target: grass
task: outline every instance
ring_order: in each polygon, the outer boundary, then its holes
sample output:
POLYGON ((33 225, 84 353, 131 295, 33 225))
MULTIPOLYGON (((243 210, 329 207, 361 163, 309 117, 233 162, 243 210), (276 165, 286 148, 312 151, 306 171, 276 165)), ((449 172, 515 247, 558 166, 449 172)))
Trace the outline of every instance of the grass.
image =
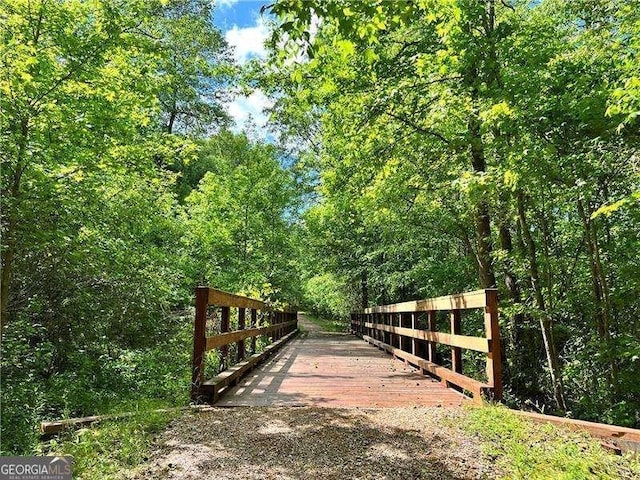
POLYGON ((482 408, 470 408, 462 423, 462 428, 481 440, 485 453, 494 460, 499 471, 505 472, 504 478, 515 479, 554 479, 561 480, 595 478, 601 479, 640 478, 640 460, 637 455, 628 453, 622 456, 615 455, 604 450, 597 441, 586 434, 571 431, 550 425, 535 424, 519 417, 502 406, 487 406, 482 408))
POLYGON ((69 455, 73 457, 73 479, 124 479, 126 474, 148 459, 148 453, 155 436, 165 428, 170 421, 180 415, 180 410, 167 412, 141 411, 133 416, 120 419, 102 422, 91 427, 67 432, 41 446, 41 455, 69 455))
POLYGON ((349 326, 349 322, 344 320, 329 319, 311 314, 305 312, 305 316, 312 322, 320 327, 323 331, 327 332, 340 333, 347 333, 349 326))

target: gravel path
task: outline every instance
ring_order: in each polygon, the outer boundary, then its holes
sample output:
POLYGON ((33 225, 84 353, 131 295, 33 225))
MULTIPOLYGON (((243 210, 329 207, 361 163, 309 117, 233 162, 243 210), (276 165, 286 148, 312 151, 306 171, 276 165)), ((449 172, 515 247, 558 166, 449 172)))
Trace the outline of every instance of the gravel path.
POLYGON ((482 454, 478 443, 455 427, 456 421, 464 412, 459 408, 336 409, 305 407, 266 407, 252 408, 211 409, 205 412, 188 414, 174 421, 157 440, 148 463, 139 468, 134 478, 183 479, 323 479, 470 479, 493 478, 498 472, 482 454))

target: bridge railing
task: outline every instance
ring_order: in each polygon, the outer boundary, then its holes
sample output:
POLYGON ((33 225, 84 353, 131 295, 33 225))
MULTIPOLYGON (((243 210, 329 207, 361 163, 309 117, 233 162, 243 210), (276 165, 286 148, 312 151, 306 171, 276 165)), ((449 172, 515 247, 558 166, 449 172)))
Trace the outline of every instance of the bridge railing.
POLYGON ((209 287, 197 287, 192 364, 192 376, 191 397, 194 401, 204 396, 215 401, 223 390, 232 385, 258 363, 293 336, 297 331, 297 311, 276 310, 263 301, 229 293, 209 287), (220 373, 205 381, 205 372, 206 352, 215 349, 220 350, 219 361, 220 373), (257 339, 261 336, 270 337, 272 342, 261 352, 257 352, 257 339), (217 310, 216 321, 207 325, 208 314, 211 306, 217 310), (231 330, 231 318, 232 308, 237 314, 237 330, 231 330), (250 356, 247 355, 246 339, 250 339, 250 356), (235 344, 235 354, 230 356, 230 347, 235 344), (207 330, 214 330, 213 335, 207 335, 207 330))
POLYGON ((502 398, 502 373, 500 336, 498 318, 497 289, 485 289, 476 291, 422 300, 373 307, 351 314, 351 331, 365 340, 441 379, 448 386, 452 385, 470 393, 479 402, 483 395, 498 400, 502 398), (486 357, 486 383, 462 374, 462 349, 480 352, 486 357), (461 322, 463 310, 482 309, 484 314, 484 336, 470 336, 461 334, 461 322), (451 369, 438 363, 437 344, 444 344, 451 348, 451 369), (449 312, 450 332, 437 331, 438 312, 449 312), (426 317, 425 328, 419 328, 419 317, 426 317))

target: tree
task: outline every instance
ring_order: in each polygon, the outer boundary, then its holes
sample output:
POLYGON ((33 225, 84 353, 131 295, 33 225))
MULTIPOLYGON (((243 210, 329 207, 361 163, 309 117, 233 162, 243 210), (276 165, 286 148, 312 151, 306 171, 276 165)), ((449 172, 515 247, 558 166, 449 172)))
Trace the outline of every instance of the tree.
MULTIPOLYGON (((299 133, 316 151, 323 227, 331 232, 318 248, 334 261, 323 262, 327 271, 356 282, 362 265, 367 265, 369 289, 377 290, 371 297, 384 303, 424 293, 451 294, 450 270, 457 272, 457 289, 493 285, 498 274, 504 279, 502 304, 512 316, 507 323, 509 382, 516 401, 537 398, 561 411, 571 408, 586 411, 623 408, 634 396, 628 384, 620 391, 620 365, 614 352, 630 352, 620 326, 626 312, 636 311, 638 302, 619 300, 624 306, 614 314, 611 283, 626 269, 613 244, 619 240, 629 247, 630 238, 594 212, 622 198, 633 199, 637 170, 633 152, 638 139, 634 131, 617 129, 624 115, 611 109, 616 85, 625 75, 628 35, 619 25, 630 16, 624 2, 541 2, 537 4, 500 2, 292 2, 282 0, 272 7, 282 20, 274 42, 289 42, 271 57, 275 76, 282 87, 275 113, 290 133, 299 133), (598 401, 574 386, 567 395, 565 380, 583 382, 594 363, 575 352, 583 346, 607 373, 596 389, 598 401), (529 366, 537 363, 539 347, 548 373, 546 381, 529 366), (420 270, 421 261, 434 267, 420 270)), ((618 220, 631 228, 636 214, 629 211, 618 220)), ((638 283, 626 276, 623 289, 638 283)))

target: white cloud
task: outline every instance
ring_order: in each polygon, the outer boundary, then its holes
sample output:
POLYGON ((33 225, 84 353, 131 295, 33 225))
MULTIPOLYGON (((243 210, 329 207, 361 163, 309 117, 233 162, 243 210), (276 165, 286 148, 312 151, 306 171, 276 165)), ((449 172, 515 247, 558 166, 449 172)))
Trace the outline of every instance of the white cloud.
POLYGON ((266 49, 264 45, 269 35, 269 29, 262 17, 257 17, 255 26, 240 28, 235 25, 225 33, 225 38, 228 44, 234 48, 234 57, 239 64, 244 64, 253 57, 266 58, 266 49))
POLYGON ((213 2, 214 6, 225 7, 230 7, 239 2, 239 0, 214 0, 213 2))
POLYGON ((268 117, 264 110, 273 106, 273 100, 266 96, 260 89, 256 89, 248 96, 239 96, 232 102, 228 105, 228 112, 235 122, 235 126, 233 130, 238 132, 244 130, 248 125, 249 119, 257 128, 257 133, 261 136, 266 136, 270 134, 266 128, 268 117))
MULTIPOLYGON (((268 115, 263 111, 273 106, 273 100, 267 97, 262 90, 257 89, 247 96, 239 95, 229 104, 227 109, 235 124, 233 130, 238 132, 246 129, 251 122, 255 127, 259 136, 267 137, 270 133, 267 129, 268 115)), ((254 26, 240 28, 236 25, 225 32, 225 38, 228 44, 233 47, 235 60, 238 64, 243 65, 253 58, 265 59, 266 55, 266 49, 264 45, 270 33, 267 25, 262 17, 257 17, 254 26)))

